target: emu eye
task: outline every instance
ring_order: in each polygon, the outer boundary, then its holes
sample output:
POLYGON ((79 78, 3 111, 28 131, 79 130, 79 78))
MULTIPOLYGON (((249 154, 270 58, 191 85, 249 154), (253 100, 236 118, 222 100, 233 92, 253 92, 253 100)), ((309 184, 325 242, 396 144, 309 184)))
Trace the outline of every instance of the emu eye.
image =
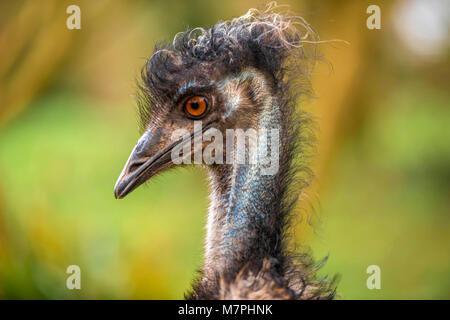
POLYGON ((190 98, 185 102, 184 106, 184 110, 187 116, 191 118, 197 119, 202 117, 206 112, 208 106, 206 98, 201 96, 195 96, 190 98))

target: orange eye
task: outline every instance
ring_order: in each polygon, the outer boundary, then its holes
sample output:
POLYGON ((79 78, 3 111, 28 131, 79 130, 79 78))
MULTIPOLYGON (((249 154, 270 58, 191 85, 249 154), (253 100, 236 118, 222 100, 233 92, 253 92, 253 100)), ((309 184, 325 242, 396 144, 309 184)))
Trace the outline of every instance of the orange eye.
POLYGON ((199 118, 204 115, 207 109, 207 101, 205 97, 199 96, 195 96, 190 98, 185 102, 184 108, 185 112, 189 117, 194 118, 199 118))

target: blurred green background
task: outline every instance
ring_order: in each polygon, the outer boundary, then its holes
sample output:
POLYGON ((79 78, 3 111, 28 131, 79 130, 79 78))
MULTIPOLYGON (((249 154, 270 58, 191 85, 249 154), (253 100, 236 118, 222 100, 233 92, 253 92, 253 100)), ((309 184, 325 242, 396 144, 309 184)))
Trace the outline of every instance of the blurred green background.
MULTIPOLYGON (((134 98, 137 75, 157 40, 169 39, 187 27, 206 26, 243 14, 251 7, 262 7, 263 1, 106 1, 30 1, 1 1, 0 15, 0 298, 86 299, 165 299, 182 298, 202 260, 208 192, 205 173, 199 169, 177 169, 160 176, 121 201, 113 198, 114 183, 138 137, 134 98), (81 266, 82 290, 66 290, 66 267, 73 264, 81 266), (81 7, 81 30, 68 30, 66 9, 72 3, 81 7)), ((343 299, 450 299, 450 192, 449 1, 332 1, 292 0, 281 2, 311 23, 323 40, 342 39, 349 43, 331 42, 319 46, 323 58, 318 64, 312 79, 316 97, 301 105, 316 116, 320 125, 318 153, 313 166, 317 176, 308 194, 309 200, 299 199, 304 208, 293 231, 299 243, 310 246, 316 258, 330 257, 321 274, 340 274, 339 293, 343 299), (381 290, 368 290, 366 268, 373 263, 381 267, 381 290), (368 30, 366 9, 372 3, 381 7, 381 30, 368 30)))

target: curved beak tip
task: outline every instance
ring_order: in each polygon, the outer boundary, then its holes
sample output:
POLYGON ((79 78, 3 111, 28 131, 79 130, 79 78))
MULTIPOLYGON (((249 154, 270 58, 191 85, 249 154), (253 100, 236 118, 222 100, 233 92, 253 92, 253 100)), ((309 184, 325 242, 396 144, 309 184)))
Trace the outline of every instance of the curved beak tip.
POLYGON ((124 192, 127 186, 127 184, 124 180, 122 173, 121 175, 118 179, 114 187, 114 195, 116 199, 122 199, 128 194, 124 192))
POLYGON ((120 195, 119 191, 117 187, 115 187, 114 190, 114 195, 115 199, 121 199, 122 197, 120 195))

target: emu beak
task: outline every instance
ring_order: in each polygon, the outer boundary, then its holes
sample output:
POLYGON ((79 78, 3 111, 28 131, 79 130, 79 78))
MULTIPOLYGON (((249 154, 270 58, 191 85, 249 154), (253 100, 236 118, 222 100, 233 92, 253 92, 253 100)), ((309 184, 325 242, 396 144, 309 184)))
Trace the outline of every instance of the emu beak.
POLYGON ((132 151, 115 185, 114 192, 116 199, 121 199, 152 177, 160 171, 171 166, 171 150, 175 144, 170 143, 168 144, 164 142, 165 138, 161 129, 151 130, 154 128, 150 128, 141 137, 132 151))
POLYGON ((191 135, 173 142, 170 139, 172 128, 151 128, 146 131, 138 141, 125 165, 125 166, 116 183, 114 189, 115 198, 119 199, 123 198, 139 186, 160 172, 171 167, 174 163, 172 161, 172 150, 175 146, 188 143, 191 144, 196 136, 202 133, 211 126, 211 122, 196 132, 193 132, 191 135))

